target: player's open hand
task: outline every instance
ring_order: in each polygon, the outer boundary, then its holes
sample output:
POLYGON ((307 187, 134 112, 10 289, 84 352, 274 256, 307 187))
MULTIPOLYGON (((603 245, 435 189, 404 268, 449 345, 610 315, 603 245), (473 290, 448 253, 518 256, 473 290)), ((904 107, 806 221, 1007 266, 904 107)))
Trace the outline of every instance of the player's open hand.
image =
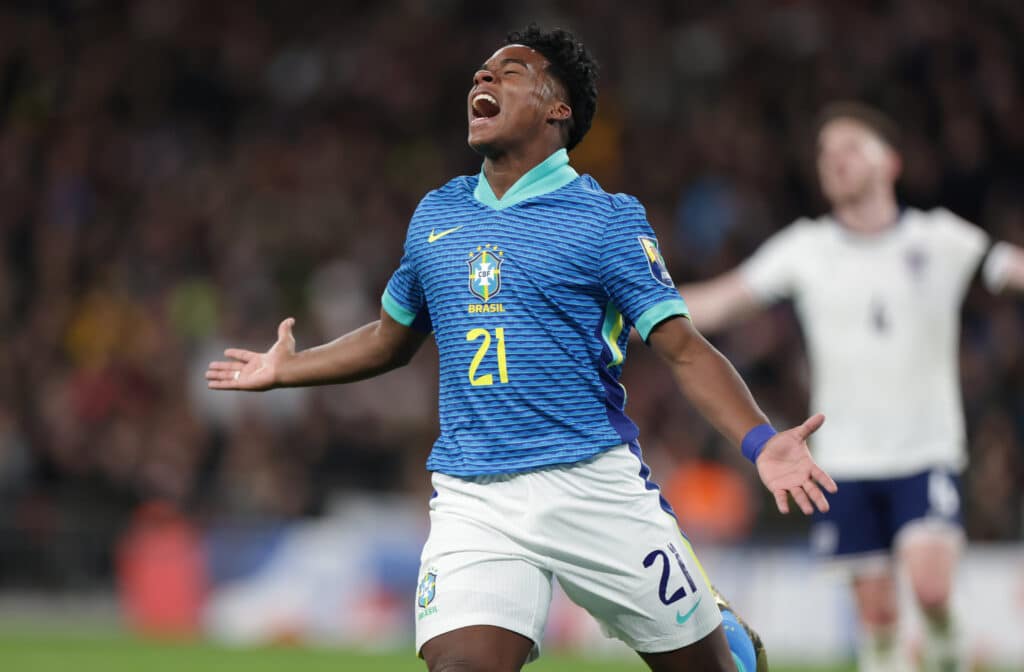
POLYGON ((773 494, 779 511, 785 514, 789 512, 788 496, 792 496, 803 513, 811 516, 815 507, 822 512, 829 511, 829 505, 821 487, 831 493, 836 492, 837 487, 832 478, 817 465, 811 456, 806 439, 823 425, 825 419, 823 415, 817 414, 808 419, 801 425, 776 434, 766 443, 756 462, 756 466, 763 483, 773 494))
POLYGON ((259 353, 235 348, 225 349, 225 355, 233 361, 215 361, 210 363, 205 375, 209 388, 221 390, 244 390, 257 391, 270 389, 275 386, 278 371, 282 361, 295 355, 295 341, 292 330, 295 320, 287 317, 279 326, 277 340, 267 352, 259 353))

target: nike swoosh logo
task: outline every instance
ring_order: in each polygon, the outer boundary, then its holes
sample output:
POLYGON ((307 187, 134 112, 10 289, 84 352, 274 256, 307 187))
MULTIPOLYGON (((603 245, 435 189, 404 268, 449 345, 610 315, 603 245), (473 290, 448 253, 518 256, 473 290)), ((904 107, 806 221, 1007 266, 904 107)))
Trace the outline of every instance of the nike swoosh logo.
POLYGON ((692 616, 695 612, 699 606, 702 600, 702 595, 693 606, 685 614, 681 614, 677 609, 676 619, 678 625, 684 625, 692 616))
POLYGON ((457 231, 463 227, 458 225, 457 227, 451 228, 435 234, 435 231, 432 229, 428 237, 428 243, 432 243, 445 236, 449 234, 457 231))

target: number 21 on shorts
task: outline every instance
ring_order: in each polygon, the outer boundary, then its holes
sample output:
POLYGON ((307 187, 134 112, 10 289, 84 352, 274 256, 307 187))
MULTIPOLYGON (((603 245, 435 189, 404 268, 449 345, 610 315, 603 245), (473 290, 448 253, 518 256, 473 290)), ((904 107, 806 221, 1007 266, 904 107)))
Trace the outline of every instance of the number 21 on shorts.
MULTIPOLYGON (((469 365, 468 374, 469 381, 472 386, 488 386, 494 384, 494 377, 492 373, 487 373, 482 375, 478 373, 480 366, 490 349, 492 341, 491 333, 487 330, 482 328, 476 328, 466 333, 466 341, 471 342, 483 339, 469 365)), ((509 383, 507 365, 504 327, 494 329, 494 339, 497 343, 496 348, 498 375, 500 383, 509 383)))
POLYGON ((674 557, 676 563, 684 575, 686 582, 670 595, 668 593, 672 563, 667 553, 661 549, 656 549, 647 554, 643 561, 643 567, 650 568, 660 560, 659 598, 665 606, 675 603, 687 595, 686 585, 688 585, 691 593, 696 593, 697 587, 680 554, 673 543, 669 543, 667 547, 674 557))

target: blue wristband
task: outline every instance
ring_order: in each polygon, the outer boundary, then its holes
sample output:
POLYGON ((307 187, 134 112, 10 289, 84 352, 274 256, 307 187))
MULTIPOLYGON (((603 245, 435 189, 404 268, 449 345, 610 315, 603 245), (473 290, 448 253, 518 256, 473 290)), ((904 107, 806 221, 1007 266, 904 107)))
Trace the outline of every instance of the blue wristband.
POLYGON ((755 463, 768 440, 775 436, 777 432, 770 424, 765 423, 752 428, 743 439, 741 445, 741 451, 744 456, 753 463, 755 463))

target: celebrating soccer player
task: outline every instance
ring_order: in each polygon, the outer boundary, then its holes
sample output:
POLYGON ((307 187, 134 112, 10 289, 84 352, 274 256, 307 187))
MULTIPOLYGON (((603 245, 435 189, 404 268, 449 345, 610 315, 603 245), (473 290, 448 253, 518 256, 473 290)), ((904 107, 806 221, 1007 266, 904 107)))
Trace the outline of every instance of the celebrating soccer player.
POLYGON ((978 270, 989 289, 1024 288, 1024 251, 1006 243, 993 244, 985 232, 945 210, 923 211, 899 207, 894 190, 901 166, 896 126, 879 111, 858 103, 837 103, 823 110, 818 129, 818 174, 832 213, 814 220, 801 219, 773 236, 739 268, 707 282, 682 287, 698 329, 716 331, 777 300, 791 298, 805 335, 812 373, 812 404, 829 416, 829 423, 815 438, 814 448, 822 466, 839 480, 840 490, 831 500, 831 510, 817 515, 811 534, 814 547, 850 573, 862 630, 861 671, 884 672, 909 669, 905 652, 897 643, 897 599, 894 560, 906 567, 914 596, 926 619, 925 670, 965 670, 964 653, 950 609, 950 592, 962 538, 958 475, 966 463, 965 434, 957 371, 960 307, 969 284, 978 270))
POLYGON ((803 512, 829 509, 822 488, 834 492, 835 484, 812 460, 805 441, 824 421, 818 414, 797 427, 776 434, 732 366, 693 329, 642 208, 634 197, 605 193, 594 180, 573 170, 567 154, 588 132, 596 106, 596 66, 587 49, 567 31, 542 32, 534 26, 514 35, 476 70, 467 100, 468 142, 484 158, 481 174, 454 179, 423 197, 410 222, 402 258, 383 295, 380 319, 322 346, 296 353, 291 318, 280 323, 277 342, 265 353, 231 349, 207 371, 210 388, 244 390, 357 381, 406 364, 432 333, 440 355, 440 433, 427 462, 437 494, 430 502, 431 532, 424 548, 415 611, 417 649, 432 671, 515 671, 536 655, 547 617, 553 578, 611 634, 634 648, 654 671, 757 670, 755 646, 728 609, 720 610, 708 579, 641 458, 637 427, 625 413, 625 391, 619 382, 631 328, 663 358, 687 398, 750 458, 783 513, 792 497, 803 512))

